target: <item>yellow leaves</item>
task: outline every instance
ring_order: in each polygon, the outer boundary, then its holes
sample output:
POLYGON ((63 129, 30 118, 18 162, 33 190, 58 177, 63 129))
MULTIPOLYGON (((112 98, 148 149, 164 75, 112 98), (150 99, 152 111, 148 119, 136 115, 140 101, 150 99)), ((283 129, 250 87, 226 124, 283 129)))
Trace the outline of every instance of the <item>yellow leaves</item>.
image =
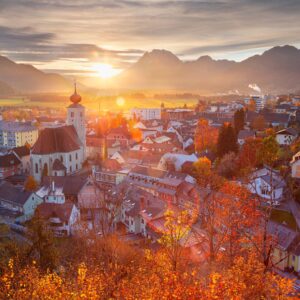
POLYGON ((82 284, 84 282, 86 275, 87 269, 84 263, 83 263, 79 265, 78 270, 78 274, 77 279, 79 284, 82 284))

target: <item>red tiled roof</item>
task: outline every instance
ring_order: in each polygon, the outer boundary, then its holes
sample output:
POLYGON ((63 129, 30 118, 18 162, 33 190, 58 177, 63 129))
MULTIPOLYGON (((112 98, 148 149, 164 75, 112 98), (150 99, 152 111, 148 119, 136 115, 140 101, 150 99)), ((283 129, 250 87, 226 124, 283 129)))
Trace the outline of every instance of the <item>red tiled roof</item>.
POLYGON ((80 149, 81 143, 79 139, 76 131, 73 125, 65 126, 54 128, 45 128, 41 133, 38 139, 34 145, 32 149, 32 154, 47 154, 60 152, 64 153, 74 151, 80 149))
POLYGON ((37 211, 40 217, 45 219, 47 220, 53 216, 57 217, 62 221, 69 221, 72 211, 74 204, 72 203, 65 203, 61 204, 55 203, 42 203, 37 207, 37 211))

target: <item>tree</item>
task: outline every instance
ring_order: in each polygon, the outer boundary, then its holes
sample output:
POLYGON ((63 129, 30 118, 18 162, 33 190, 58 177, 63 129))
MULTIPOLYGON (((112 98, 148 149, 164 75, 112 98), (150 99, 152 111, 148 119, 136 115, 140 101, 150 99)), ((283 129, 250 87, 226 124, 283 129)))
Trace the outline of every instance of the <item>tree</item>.
POLYGON ((37 189, 38 185, 33 176, 30 175, 30 177, 29 175, 25 183, 25 187, 24 185, 25 190, 30 191, 35 191, 37 189))
POLYGON ((237 138, 235 131, 231 124, 232 123, 224 123, 222 127, 220 128, 217 145, 217 153, 220 158, 224 156, 226 153, 233 152, 237 153, 238 149, 237 138))
POLYGON ((231 264, 234 258, 235 257, 242 254, 248 247, 243 247, 244 234, 252 229, 252 228, 256 223, 256 202, 251 200, 249 193, 245 188, 229 182, 225 182, 217 189, 212 190, 203 198, 203 206, 201 210, 201 218, 203 226, 207 233, 206 235, 202 237, 203 241, 207 243, 208 247, 208 260, 211 270, 213 270, 217 261, 231 264))
POLYGON ((195 163, 194 161, 193 167, 194 171, 194 175, 197 180, 198 184, 203 187, 206 187, 209 182, 210 182, 210 178, 212 173, 211 168, 211 161, 206 157, 200 157, 195 163))
POLYGON ((218 166, 218 171, 219 175, 223 176, 227 178, 231 178, 236 175, 237 171, 238 163, 238 159, 235 153, 233 152, 228 152, 230 153, 226 153, 221 159, 218 166))
POLYGON ((168 210, 165 214, 166 221, 164 225, 165 229, 163 234, 159 241, 159 242, 164 248, 171 264, 173 271, 176 271, 182 259, 183 253, 184 240, 186 240, 188 234, 191 228, 191 218, 187 212, 185 211, 180 212, 178 216, 172 211, 168 210))
POLYGON ((241 174, 247 174, 254 168, 258 166, 260 162, 258 152, 259 154, 260 149, 262 146, 262 139, 260 138, 248 138, 250 139, 246 139, 245 143, 242 146, 240 151, 238 155, 238 164, 240 171, 241 174))
POLYGON ((259 130, 261 131, 265 129, 267 125, 266 124, 265 118, 261 115, 257 116, 253 121, 252 126, 255 130, 259 130))
POLYGON ((215 147, 217 141, 218 135, 218 131, 217 129, 210 126, 209 125, 207 120, 205 119, 199 119, 195 132, 195 148, 196 152, 200 152, 208 149, 213 150, 215 147))
POLYGON ((263 139, 262 144, 257 154, 258 156, 258 160, 263 164, 265 164, 271 167, 275 167, 274 166, 279 157, 280 152, 280 148, 274 136, 271 135, 263 139))
POLYGON ((245 113, 243 109, 240 109, 236 111, 234 115, 234 126, 236 133, 237 134, 238 134, 240 130, 244 129, 245 119, 245 113))
POLYGON ((50 269, 48 270, 53 270, 57 266, 58 260, 58 253, 56 248, 54 244, 54 238, 52 232, 48 229, 47 224, 43 221, 37 213, 31 220, 28 228, 29 230, 29 236, 32 244, 27 255, 32 257, 37 260, 41 269, 45 270, 50 269))

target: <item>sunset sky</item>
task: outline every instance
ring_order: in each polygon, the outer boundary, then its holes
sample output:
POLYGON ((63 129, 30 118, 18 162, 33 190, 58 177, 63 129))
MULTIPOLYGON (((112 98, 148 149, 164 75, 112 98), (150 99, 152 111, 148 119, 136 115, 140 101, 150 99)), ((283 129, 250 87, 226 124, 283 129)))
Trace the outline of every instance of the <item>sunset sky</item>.
POLYGON ((43 70, 51 70, 65 74, 91 75, 100 74, 114 75, 138 59, 144 52, 154 49, 168 49, 184 60, 193 59, 208 54, 217 59, 225 58, 239 61, 251 55, 262 52, 268 48, 277 45, 291 44, 300 47, 300 0, 256 0, 184 1, 152 0, 36 0, 0 0, 0 53, 16 61, 30 63, 43 70))

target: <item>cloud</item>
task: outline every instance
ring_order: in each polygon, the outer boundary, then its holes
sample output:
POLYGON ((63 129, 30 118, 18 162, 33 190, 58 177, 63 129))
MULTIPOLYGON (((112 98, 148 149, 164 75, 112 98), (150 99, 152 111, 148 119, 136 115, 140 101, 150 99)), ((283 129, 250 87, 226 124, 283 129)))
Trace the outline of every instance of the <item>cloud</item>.
POLYGON ((125 67, 140 57, 144 51, 148 51, 155 48, 166 49, 183 56, 196 56, 215 53, 232 53, 230 58, 235 59, 235 51, 247 53, 252 49, 267 48, 275 45, 290 44, 298 45, 300 41, 300 1, 296 0, 210 0, 180 0, 176 1, 168 0, 75 0, 71 1, 59 0, 0 0, 0 52, 19 61, 30 61, 40 65, 55 61, 63 64, 69 59, 82 59, 81 64, 88 64, 103 60, 109 61, 119 68, 125 67), (14 25, 11 20, 17 20, 14 25))

